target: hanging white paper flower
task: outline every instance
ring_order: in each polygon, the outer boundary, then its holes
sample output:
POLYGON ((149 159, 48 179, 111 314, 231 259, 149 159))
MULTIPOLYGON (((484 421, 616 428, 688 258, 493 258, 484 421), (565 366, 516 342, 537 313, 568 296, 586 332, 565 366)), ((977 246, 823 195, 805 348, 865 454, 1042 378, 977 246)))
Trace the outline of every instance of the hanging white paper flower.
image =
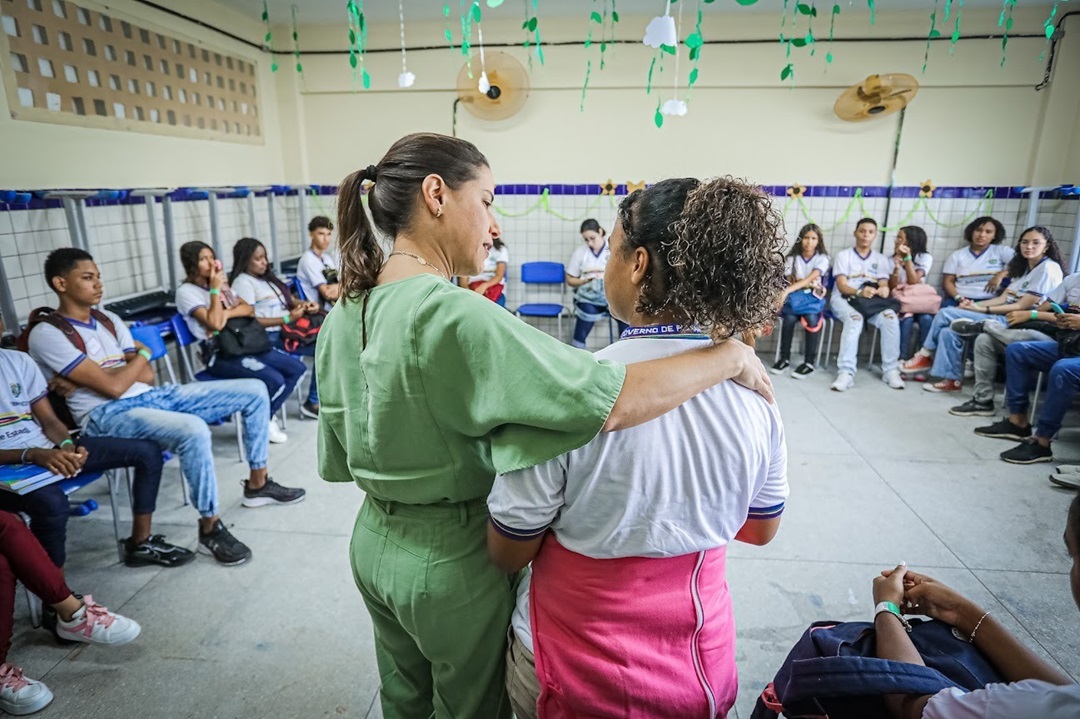
POLYGON ((665 101, 661 110, 662 114, 670 116, 683 116, 687 114, 688 108, 686 101, 675 99, 670 99, 665 101))
POLYGON ((412 87, 415 81, 416 77, 414 73, 407 71, 400 74, 398 78, 398 84, 399 88, 407 88, 412 87))
POLYGON ((648 25, 643 40, 644 45, 654 48, 658 48, 662 45, 673 47, 677 45, 678 39, 676 28, 675 19, 669 15, 665 15, 652 18, 648 25))
POLYGON ((478 84, 478 89, 481 93, 486 94, 490 89, 491 87, 486 71, 481 73, 478 84))

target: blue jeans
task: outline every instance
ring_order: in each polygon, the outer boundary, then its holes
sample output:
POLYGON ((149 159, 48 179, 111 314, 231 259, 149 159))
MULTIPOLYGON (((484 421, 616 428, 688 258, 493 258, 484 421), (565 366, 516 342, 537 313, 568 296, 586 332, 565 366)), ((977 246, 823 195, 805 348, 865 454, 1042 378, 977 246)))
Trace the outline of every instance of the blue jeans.
POLYGON ((930 331, 934 316, 930 314, 910 314, 900 319, 900 358, 905 361, 912 357, 916 348, 922 347, 930 331), (911 334, 916 322, 918 326, 918 336, 913 339, 911 334))
MULTIPOLYGON (((587 338, 596 321, 583 320, 581 315, 598 316, 609 313, 608 307, 604 305, 597 305, 574 300, 577 317, 574 330, 573 341, 574 346, 584 347, 587 338)), ((629 326, 625 323, 616 320, 619 335, 629 326)))
POLYGON ((1025 414, 1029 406, 1029 394, 1035 383, 1036 373, 1049 371, 1043 407, 1037 419, 1035 437, 1051 440, 1061 428, 1064 416, 1071 407, 1080 387, 1080 357, 1060 358, 1057 341, 1043 342, 1020 342, 1007 345, 1005 349, 1006 365, 1006 406, 1010 414, 1025 414))
MULTIPOLYGON (((161 448, 153 441, 124 439, 113 437, 82 437, 77 444, 87 449, 88 456, 82 471, 86 474, 94 474, 113 469, 132 467, 135 471, 132 486, 132 509, 134 514, 149 514, 154 512, 163 466, 161 448)), ((66 559, 66 528, 70 512, 70 504, 59 484, 51 484, 22 495, 5 492, 0 493, 0 510, 26 513, 30 518, 30 529, 55 565, 62 568, 66 559)))
MULTIPOLYGON (((963 354, 966 343, 965 339, 959 336, 946 325, 938 331, 937 341, 937 350, 934 356, 931 375, 946 379, 961 380, 963 376, 963 354)), ((937 317, 945 315, 948 322, 960 317, 984 321, 998 322, 1006 325, 1007 321, 1003 315, 989 315, 982 313, 959 309, 954 307, 941 312, 937 317)), ((935 316, 935 325, 937 320, 935 316)))
POLYGON ((217 484, 208 422, 217 422, 239 412, 243 414, 243 439, 250 467, 254 470, 266 467, 268 456, 269 397, 264 383, 251 379, 239 379, 157 387, 136 397, 108 402, 90 411, 85 431, 92 436, 106 435, 155 441, 160 447, 178 454, 182 470, 189 484, 191 500, 202 517, 211 518, 219 513, 217 484))
MULTIPOLYGON (((310 380, 306 402, 313 405, 319 405, 315 367, 313 363, 310 370, 310 380)), ((308 345, 299 347, 294 353, 287 353, 294 357, 297 355, 308 357, 315 357, 316 344, 313 343, 308 345)), ((285 352, 283 339, 280 332, 269 333, 272 345, 277 349, 285 352)))
POLYGON ((279 350, 272 349, 268 352, 240 357, 226 357, 215 356, 206 368, 213 377, 224 379, 239 379, 250 378, 260 380, 266 385, 270 400, 270 416, 275 415, 288 398, 306 370, 302 361, 279 350))

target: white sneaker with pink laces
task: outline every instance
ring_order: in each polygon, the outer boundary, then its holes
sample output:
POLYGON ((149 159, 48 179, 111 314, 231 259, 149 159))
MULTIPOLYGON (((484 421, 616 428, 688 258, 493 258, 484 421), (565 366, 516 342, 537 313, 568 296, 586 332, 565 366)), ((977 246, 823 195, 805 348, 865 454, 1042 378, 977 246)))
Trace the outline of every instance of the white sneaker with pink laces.
POLYGON ((0 667, 0 708, 9 715, 21 716, 34 713, 46 707, 53 699, 53 695, 46 685, 38 681, 25 677, 21 668, 4 662, 0 667))
POLYGON ((104 645, 122 645, 134 640, 141 631, 140 625, 132 620, 109 611, 104 607, 94 602, 91 595, 86 595, 83 599, 84 606, 74 614, 70 623, 58 619, 56 632, 58 637, 70 641, 104 645))

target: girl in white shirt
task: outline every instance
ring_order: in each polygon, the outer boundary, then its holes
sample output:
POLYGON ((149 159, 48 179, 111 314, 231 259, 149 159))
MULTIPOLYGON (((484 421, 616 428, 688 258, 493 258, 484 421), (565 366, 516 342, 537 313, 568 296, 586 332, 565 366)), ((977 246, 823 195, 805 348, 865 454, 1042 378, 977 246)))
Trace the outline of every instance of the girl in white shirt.
MULTIPOLYGON (((575 250, 566 268, 566 282, 574 291, 575 314, 577 319, 571 344, 576 347, 585 348, 588 335, 596 322, 608 317, 609 313, 604 286, 604 272, 610 253, 606 232, 596 219, 585 219, 580 228, 581 236, 584 243, 575 250)), ((627 325, 618 322, 620 334, 627 325)))
MULTIPOLYGON (((254 307, 255 317, 266 330, 275 348, 285 351, 281 328, 305 316, 320 314, 320 303, 297 299, 286 284, 279 279, 270 267, 265 246, 255 238, 242 238, 233 247, 234 262, 228 277, 235 295, 254 307)), ((312 366, 307 400, 301 407, 301 414, 310 418, 318 418, 319 406, 315 370, 312 366)), ((297 348, 292 354, 314 357, 316 347, 314 343, 297 348)))
POLYGON ((487 297, 491 301, 505 305, 505 299, 500 303, 506 284, 506 276, 509 259, 509 254, 505 244, 500 237, 494 237, 493 245, 484 264, 482 272, 477 275, 459 279, 459 284, 487 297))
MULTIPOLYGON (((874 579, 874 603, 891 602, 906 613, 925 615, 952 625, 959 634, 970 639, 1007 681, 970 692, 955 688, 924 696, 886 695, 886 707, 896 719, 1070 719, 1080 716, 1080 686, 1045 661, 1009 632, 993 615, 947 586, 927 576, 915 573, 902 565, 874 579)), ((924 663, 900 620, 890 611, 878 610, 875 620, 877 654, 879 658, 914 664, 924 663)), ((1080 609, 1080 495, 1076 495, 1069 507, 1064 541, 1072 562, 1070 584, 1074 601, 1080 609)))
MULTIPOLYGON (((925 231, 920 226, 905 226, 899 230, 895 239, 893 260, 894 268, 889 280, 890 291, 905 285, 925 284, 933 264, 933 257, 927 250, 928 239, 925 231)), ((934 315, 925 313, 917 314, 908 314, 900 317, 900 358, 905 361, 910 359, 916 347, 921 347, 930 330, 934 315), (919 331, 913 347, 912 330, 917 322, 919 331)))
POLYGON ((825 290, 823 283, 830 267, 830 263, 821 228, 811 222, 800 229, 798 238, 788 254, 785 270, 789 283, 783 293, 784 304, 781 313, 782 324, 780 356, 770 371, 775 374, 780 374, 790 366, 790 353, 796 324, 801 322, 806 333, 803 363, 792 372, 792 379, 802 379, 812 374, 820 340, 820 333, 824 323, 823 318, 825 290), (808 295, 820 304, 820 309, 814 312, 799 311, 798 307, 793 305, 793 296, 808 295))

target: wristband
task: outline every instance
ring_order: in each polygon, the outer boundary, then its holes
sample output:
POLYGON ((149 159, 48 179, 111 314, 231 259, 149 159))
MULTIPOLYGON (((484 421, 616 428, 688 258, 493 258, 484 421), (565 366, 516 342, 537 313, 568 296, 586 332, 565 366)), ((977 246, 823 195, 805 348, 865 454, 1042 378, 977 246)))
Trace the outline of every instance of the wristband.
POLYGON ((971 633, 968 642, 973 643, 975 639, 976 633, 981 625, 985 619, 991 612, 987 611, 982 616, 971 633))
POLYGON ((291 315, 287 314, 286 314, 282 316, 282 320, 284 325, 288 325, 289 324, 291 319, 291 315))
POLYGON ((958 294, 954 297, 955 301, 959 303, 960 302, 964 299, 962 295, 958 294))
POLYGON ((210 295, 219 295, 220 293, 220 289, 218 288, 212 288, 208 291, 210 295))
POLYGON ((63 440, 59 445, 60 448, 62 448, 66 445, 70 445, 74 446, 74 441, 70 438, 63 440))
POLYGON ((911 255, 906 255, 903 259, 904 262, 911 262, 913 258, 912 257, 911 255))
POLYGON ((1031 320, 1037 320, 1038 318, 1038 311, 1033 309, 1031 312, 1030 317, 1031 320))
POLYGON ((892 602, 885 601, 878 603, 875 607, 875 620, 878 614, 887 613, 896 616, 902 624, 907 632, 911 632, 911 626, 908 621, 904 618, 898 606, 892 602))
POLYGON ((137 354, 145 358, 148 362, 152 360, 152 353, 145 348, 141 348, 137 350, 137 354))
POLYGON ((35 448, 25 448, 22 453, 20 459, 20 464, 27 464, 26 456, 28 452, 35 448))

